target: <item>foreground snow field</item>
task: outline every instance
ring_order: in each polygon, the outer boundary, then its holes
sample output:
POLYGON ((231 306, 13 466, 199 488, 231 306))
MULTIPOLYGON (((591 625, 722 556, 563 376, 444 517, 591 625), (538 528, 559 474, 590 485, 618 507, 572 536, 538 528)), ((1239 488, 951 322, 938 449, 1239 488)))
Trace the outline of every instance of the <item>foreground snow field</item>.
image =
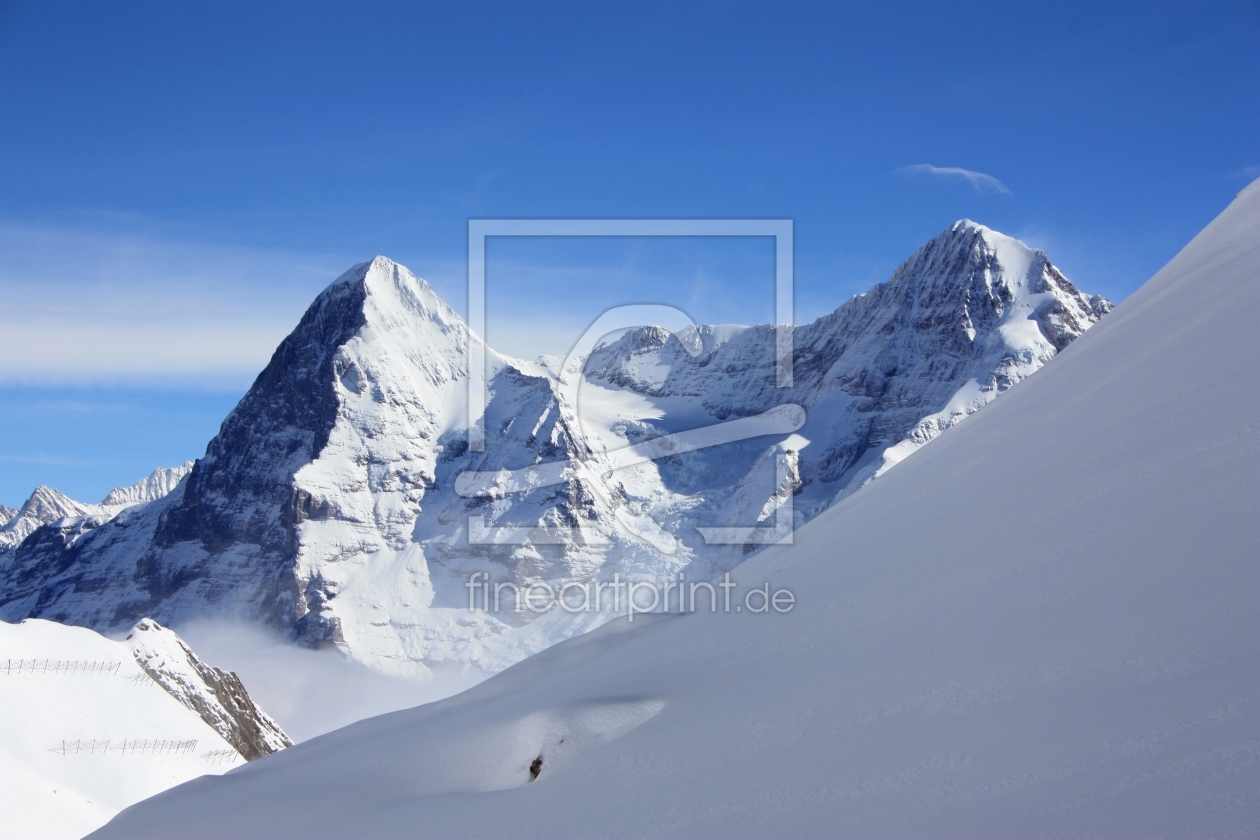
MULTIPOLYGON (((102 824, 121 809, 168 787, 208 773, 220 773, 243 761, 233 745, 141 669, 133 651, 143 651, 161 669, 166 662, 160 650, 178 638, 168 633, 152 645, 112 641, 92 631, 39 620, 31 620, 17 625, 0 622, 0 826, 0 838, 15 840, 50 840, 80 837, 102 824)), ((190 695, 204 689, 193 679, 185 681, 190 695)))
POLYGON ((218 777, 199 779, 128 809, 94 836, 108 838, 193 837, 966 836, 1257 836, 1260 832, 1260 653, 1257 635, 1258 480, 1257 278, 1260 274, 1260 186, 1256 183, 1135 295, 1032 378, 878 481, 798 530, 795 546, 770 549, 737 569, 738 594, 767 580, 798 595, 792 612, 625 619, 538 654, 465 693, 441 702, 360 722, 218 777))

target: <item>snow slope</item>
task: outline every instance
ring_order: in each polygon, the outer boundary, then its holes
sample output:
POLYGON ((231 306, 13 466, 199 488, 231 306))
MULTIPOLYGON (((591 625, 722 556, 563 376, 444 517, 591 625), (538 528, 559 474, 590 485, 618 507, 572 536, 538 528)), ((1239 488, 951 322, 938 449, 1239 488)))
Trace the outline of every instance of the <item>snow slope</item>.
POLYGON ((148 615, 176 628, 203 619, 242 619, 272 626, 309 647, 334 647, 386 673, 425 678, 444 665, 494 671, 609 619, 612 610, 536 615, 512 603, 498 612, 468 610, 470 577, 521 587, 629 579, 653 581, 718 577, 760 548, 770 524, 806 521, 1029 375, 1110 310, 1109 302, 1077 291, 1041 252, 965 219, 953 225, 913 254, 888 280, 796 332, 795 385, 776 387, 773 327, 699 327, 697 357, 661 326, 634 330, 591 355, 586 383, 570 392, 541 365, 487 353, 490 396, 483 418, 487 450, 468 451, 468 328, 422 279, 382 256, 351 269, 320 294, 180 485, 158 500, 129 509, 110 520, 65 520, 32 533, 0 568, 0 618, 39 616, 114 632, 148 615), (619 468, 617 459, 652 440, 782 409, 807 415, 805 425, 619 468), (481 495, 460 490, 464 473, 496 476, 523 470, 550 471, 556 480, 502 493, 500 483, 481 495), (762 527, 760 544, 711 543, 712 529, 762 527))
POLYGON ((795 545, 772 547, 737 569, 741 593, 767 580, 796 592, 797 606, 789 614, 707 613, 616 622, 543 652, 449 700, 357 723, 220 777, 198 780, 130 808, 93 836, 103 838, 165 837, 171 820, 182 820, 184 837, 563 837, 620 836, 1007 837, 1253 837, 1260 833, 1260 651, 1256 604, 1260 550, 1260 460, 1257 456, 1260 188, 1257 181, 1139 292, 1036 376, 858 494, 853 494, 797 532, 795 545))
MULTIPOLYGON (((130 643, 112 641, 92 631, 34 619, 18 624, 0 623, 0 804, 0 839, 28 840, 81 837, 130 804, 195 777, 223 772, 244 761, 237 751, 196 712, 164 690, 136 663, 130 643), (193 741, 179 749, 172 744, 193 741)), ((189 695, 205 695, 206 686, 189 684, 189 695)), ((156 668, 152 672, 166 679, 170 669, 156 668)), ((178 641, 168 630, 166 642, 178 641)))

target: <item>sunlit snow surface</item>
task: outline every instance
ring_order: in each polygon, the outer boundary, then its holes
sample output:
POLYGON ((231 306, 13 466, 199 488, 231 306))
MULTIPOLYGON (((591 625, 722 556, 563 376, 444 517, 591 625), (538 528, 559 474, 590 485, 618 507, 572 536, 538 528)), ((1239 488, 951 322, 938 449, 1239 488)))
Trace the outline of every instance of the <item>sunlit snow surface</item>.
POLYGON ((182 837, 390 837, 793 836, 798 837, 1257 836, 1260 832, 1260 658, 1257 629, 1258 486, 1257 278, 1260 274, 1260 186, 1257 182, 1141 290, 1033 378, 860 493, 848 498, 797 532, 796 546, 773 548, 738 568, 738 579, 792 588, 799 605, 788 615, 655 616, 629 627, 622 620, 545 651, 449 700, 361 722, 219 777, 199 780, 132 807, 95 837, 166 837, 177 823, 182 837))
POLYGON ((208 773, 221 773, 244 760, 204 721, 142 672, 127 644, 107 639, 92 631, 35 619, 19 624, 0 623, 0 838, 7 840, 55 840, 77 838, 99 826, 124 807, 171 786, 208 773), (171 749, 162 743, 195 741, 195 748, 171 749))

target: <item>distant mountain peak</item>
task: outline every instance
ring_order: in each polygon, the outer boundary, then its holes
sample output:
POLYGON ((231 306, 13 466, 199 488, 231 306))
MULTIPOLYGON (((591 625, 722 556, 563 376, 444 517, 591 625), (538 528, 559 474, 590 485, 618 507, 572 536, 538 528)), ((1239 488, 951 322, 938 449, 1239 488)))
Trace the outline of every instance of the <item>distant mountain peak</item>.
POLYGON ((171 468, 157 468, 150 475, 130 486, 116 488, 109 493, 101 503, 106 506, 131 505, 154 501, 170 493, 178 484, 181 479, 191 471, 195 461, 190 460, 177 467, 171 468))
POLYGON ((54 488, 42 485, 35 489, 19 510, 0 527, 0 549, 15 547, 41 526, 68 517, 77 517, 93 515, 102 515, 106 512, 99 506, 80 503, 54 488))
POLYGON ((93 518, 83 527, 95 527, 112 518, 126 508, 158 500, 169 494, 191 470, 194 462, 188 461, 177 468, 159 468, 133 485, 113 489, 99 505, 80 502, 53 488, 42 485, 37 487, 19 510, 0 507, 0 550, 15 548, 40 527, 65 519, 93 518))

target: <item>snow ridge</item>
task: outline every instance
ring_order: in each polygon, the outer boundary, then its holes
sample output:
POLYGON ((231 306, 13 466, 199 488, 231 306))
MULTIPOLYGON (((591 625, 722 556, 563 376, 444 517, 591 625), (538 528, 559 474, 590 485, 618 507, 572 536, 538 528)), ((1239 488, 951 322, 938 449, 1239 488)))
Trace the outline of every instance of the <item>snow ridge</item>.
POLYGON ((245 763, 233 746, 197 714, 150 679, 125 642, 114 641, 85 628, 32 619, 16 624, 0 623, 0 717, 6 724, 0 731, 0 808, 3 812, 0 836, 73 840, 100 826, 118 811, 183 781, 222 772, 245 763), (33 661, 75 662, 89 667, 58 672, 30 670, 33 661), (28 667, 25 671, 12 667, 24 659, 28 667), (185 745, 173 750, 159 745, 185 745), (52 750, 61 744, 71 749, 52 750))
POLYGON ((282 729, 249 696, 237 675, 205 664, 179 636, 148 618, 137 624, 126 638, 134 657, 145 673, 185 706, 195 712, 248 761, 274 753, 294 744, 282 729))
POLYGON ((98 527, 129 507, 157 500, 170 493, 191 470, 193 461, 174 468, 159 468, 132 486, 112 490, 99 505, 79 502, 59 491, 45 486, 38 486, 19 511, 0 505, 0 552, 15 548, 40 527, 67 519, 75 521, 72 526, 81 529, 98 527), (88 521, 77 521, 86 517, 88 521))
POLYGON ((101 506, 81 503, 52 488, 41 486, 36 488, 20 510, 0 528, 0 548, 18 546, 40 526, 66 518, 91 516, 108 517, 108 512, 101 506))
POLYGON ((191 470, 194 462, 190 460, 177 467, 171 468, 160 468, 131 486, 112 490, 100 504, 106 506, 126 506, 154 501, 170 493, 191 470))

